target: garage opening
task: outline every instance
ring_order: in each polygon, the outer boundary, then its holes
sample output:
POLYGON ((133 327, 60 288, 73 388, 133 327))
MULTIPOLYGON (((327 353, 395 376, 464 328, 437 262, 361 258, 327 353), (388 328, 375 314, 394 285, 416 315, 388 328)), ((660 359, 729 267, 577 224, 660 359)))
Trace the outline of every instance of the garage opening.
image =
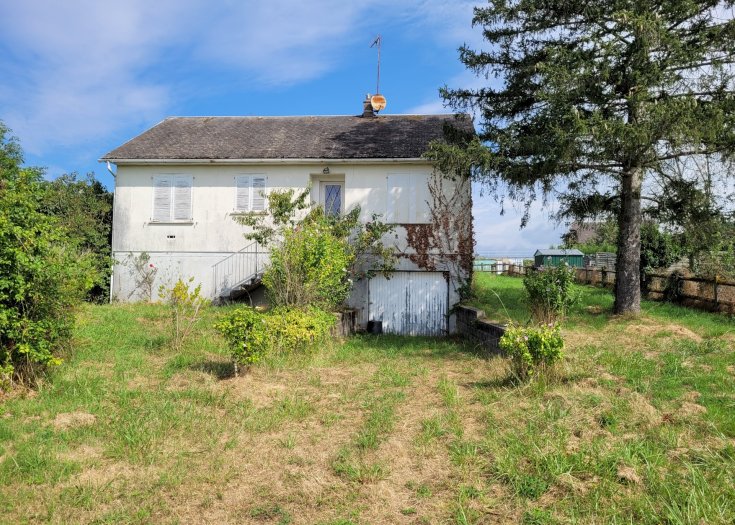
POLYGON ((369 281, 368 292, 369 321, 382 322, 382 332, 401 335, 421 335, 434 336, 445 335, 448 331, 448 282, 442 272, 426 272, 396 271, 388 278, 380 274, 369 281))

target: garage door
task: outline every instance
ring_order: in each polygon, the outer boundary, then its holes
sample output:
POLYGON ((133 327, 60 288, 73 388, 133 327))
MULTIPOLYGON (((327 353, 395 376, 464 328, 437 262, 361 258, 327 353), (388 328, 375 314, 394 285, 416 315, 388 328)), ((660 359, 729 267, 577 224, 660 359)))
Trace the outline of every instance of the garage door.
POLYGON ((404 335, 443 335, 447 334, 448 296, 448 284, 442 272, 394 272, 389 278, 379 275, 369 280, 369 321, 382 321, 383 332, 404 335))

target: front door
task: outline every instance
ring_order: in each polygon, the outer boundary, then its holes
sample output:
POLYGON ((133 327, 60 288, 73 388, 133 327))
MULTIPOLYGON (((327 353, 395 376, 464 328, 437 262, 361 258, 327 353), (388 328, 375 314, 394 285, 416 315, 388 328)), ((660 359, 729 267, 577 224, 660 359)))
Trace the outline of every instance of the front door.
POLYGON ((320 190, 320 203, 323 207, 326 214, 329 215, 342 215, 344 211, 344 182, 338 181, 322 181, 320 190))

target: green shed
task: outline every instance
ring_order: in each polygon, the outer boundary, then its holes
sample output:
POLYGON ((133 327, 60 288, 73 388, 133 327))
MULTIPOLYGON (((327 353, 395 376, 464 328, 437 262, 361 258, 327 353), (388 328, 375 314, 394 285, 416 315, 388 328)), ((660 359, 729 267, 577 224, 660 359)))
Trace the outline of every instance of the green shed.
POLYGON ((558 266, 564 261, 570 266, 579 268, 583 267, 583 261, 584 255, 580 250, 574 249, 538 249, 534 255, 534 264, 536 267, 543 266, 558 266))

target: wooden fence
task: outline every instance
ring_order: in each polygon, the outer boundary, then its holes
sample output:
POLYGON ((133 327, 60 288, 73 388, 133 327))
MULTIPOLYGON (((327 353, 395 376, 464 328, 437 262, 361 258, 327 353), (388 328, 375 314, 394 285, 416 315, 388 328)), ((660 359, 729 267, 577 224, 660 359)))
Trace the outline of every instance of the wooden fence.
POLYGON ((511 263, 495 262, 491 262, 479 260, 474 262, 473 270, 479 272, 485 272, 499 274, 505 274, 509 273, 510 267, 514 266, 518 266, 511 263))
POLYGON ((716 279, 712 280, 694 277, 683 277, 675 274, 649 273, 647 276, 648 299, 663 300, 672 299, 685 305, 708 310, 735 313, 735 282, 716 279))
MULTIPOLYGON (((647 290, 647 298, 659 301, 674 300, 685 305, 707 310, 735 313, 735 282, 720 280, 714 280, 653 272, 645 275, 644 286, 647 290)), ((576 268, 575 273, 575 279, 577 283, 604 287, 612 289, 615 283, 616 274, 612 271, 608 271, 592 268, 576 268)), ((507 265, 507 271, 497 272, 513 276, 524 276, 530 267, 517 265, 507 265)))

